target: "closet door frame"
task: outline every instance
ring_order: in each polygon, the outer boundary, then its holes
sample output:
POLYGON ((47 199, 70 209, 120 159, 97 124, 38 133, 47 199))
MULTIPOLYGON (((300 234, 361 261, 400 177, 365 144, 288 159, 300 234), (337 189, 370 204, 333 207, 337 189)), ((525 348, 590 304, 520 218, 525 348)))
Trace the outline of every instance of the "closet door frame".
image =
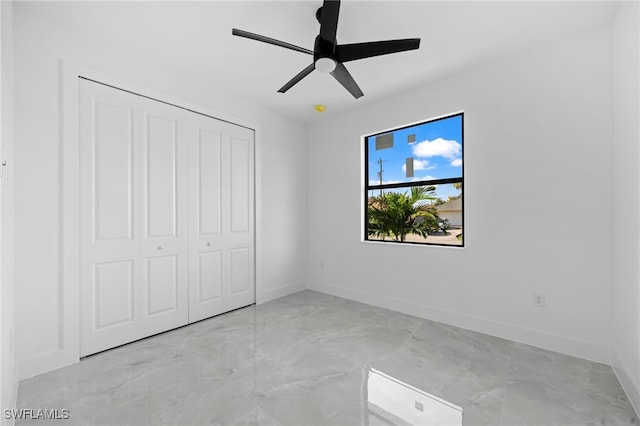
MULTIPOLYGON (((62 190, 60 196, 61 213, 60 226, 61 238, 60 275, 57 280, 60 297, 57 302, 58 316, 59 344, 56 350, 35 358, 25 360, 21 364, 21 376, 28 377, 78 362, 80 358, 80 224, 80 193, 79 180, 80 176, 79 149, 79 79, 84 78, 154 99, 254 130, 254 176, 261 176, 261 159, 260 127, 256 123, 179 98, 128 80, 121 79, 100 71, 62 59, 60 63, 61 77, 61 141, 60 146, 61 154, 60 179, 62 190)), ((255 303, 262 303, 261 220, 261 189, 259 185, 254 185, 255 303)))

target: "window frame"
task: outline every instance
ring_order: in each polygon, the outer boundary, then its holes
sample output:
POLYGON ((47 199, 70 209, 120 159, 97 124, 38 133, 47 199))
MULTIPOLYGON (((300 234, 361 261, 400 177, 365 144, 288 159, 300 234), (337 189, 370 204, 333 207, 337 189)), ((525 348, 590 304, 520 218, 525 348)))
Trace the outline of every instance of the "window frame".
POLYGON ((456 112, 417 122, 369 134, 362 137, 363 155, 364 164, 363 171, 364 180, 363 185, 363 212, 361 217, 363 217, 362 242, 370 243, 396 244, 418 246, 427 246, 465 248, 465 240, 464 235, 461 244, 451 244, 407 241, 386 240, 370 239, 368 233, 369 217, 368 213, 369 197, 369 191, 403 188, 408 188, 420 186, 429 186, 451 184, 460 182, 462 185, 462 229, 464 234, 465 222, 465 209, 464 178, 465 174, 464 111, 456 112), (460 115, 462 157, 461 176, 455 178, 433 179, 396 183, 371 185, 369 177, 369 139, 378 136, 406 129, 452 118, 460 115))

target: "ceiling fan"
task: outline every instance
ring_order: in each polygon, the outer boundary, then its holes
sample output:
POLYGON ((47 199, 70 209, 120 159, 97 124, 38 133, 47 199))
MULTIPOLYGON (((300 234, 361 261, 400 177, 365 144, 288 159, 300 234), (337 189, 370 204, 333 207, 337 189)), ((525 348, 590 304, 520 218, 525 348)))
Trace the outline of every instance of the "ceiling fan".
POLYGON ((349 44, 338 44, 336 38, 338 20, 340 5, 340 0, 324 0, 322 6, 316 11, 316 18, 320 24, 320 32, 315 41, 313 51, 285 42, 264 36, 233 28, 232 34, 238 36, 256 40, 308 54, 313 55, 313 62, 294 77, 282 87, 277 92, 284 93, 308 75, 315 69, 325 73, 329 73, 356 98, 363 97, 363 93, 343 63, 350 61, 405 51, 419 48, 420 38, 403 39, 369 42, 349 44))

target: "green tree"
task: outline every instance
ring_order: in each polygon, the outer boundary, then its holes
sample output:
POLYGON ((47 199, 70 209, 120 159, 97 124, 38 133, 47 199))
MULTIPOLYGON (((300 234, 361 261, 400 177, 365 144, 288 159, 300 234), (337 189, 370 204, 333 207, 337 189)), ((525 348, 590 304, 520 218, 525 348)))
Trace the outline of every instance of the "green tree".
POLYGON ((408 193, 389 192, 370 198, 368 208, 368 235, 376 237, 390 237, 398 241, 405 241, 407 235, 412 234, 419 235, 425 238, 432 232, 439 231, 439 218, 434 203, 438 199, 435 195, 435 186, 430 186, 411 187, 408 193))
POLYGON ((452 183, 452 185, 456 190, 461 191, 460 193, 454 196, 450 196, 448 197, 448 201, 459 199, 461 196, 462 198, 463 184, 462 182, 454 182, 456 183, 452 183))

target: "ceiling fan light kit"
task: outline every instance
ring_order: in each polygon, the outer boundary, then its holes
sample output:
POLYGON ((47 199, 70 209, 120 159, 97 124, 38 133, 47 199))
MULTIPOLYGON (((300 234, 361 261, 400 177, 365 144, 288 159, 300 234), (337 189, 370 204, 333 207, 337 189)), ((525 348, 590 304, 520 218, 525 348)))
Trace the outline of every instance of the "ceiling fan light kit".
POLYGON ((338 45, 336 38, 337 28, 340 5, 340 0, 324 0, 322 7, 317 10, 316 17, 320 25, 320 32, 315 41, 313 51, 288 43, 268 37, 233 28, 232 34, 297 51, 303 53, 313 55, 314 61, 277 91, 283 94, 314 70, 330 74, 356 99, 362 97, 363 93, 343 63, 350 61, 411 50, 418 49, 420 44, 420 38, 391 40, 338 45))
POLYGON ((324 57, 322 57, 317 59, 314 63, 315 67, 315 69, 325 74, 333 72, 335 69, 337 64, 336 61, 330 58, 324 57))

